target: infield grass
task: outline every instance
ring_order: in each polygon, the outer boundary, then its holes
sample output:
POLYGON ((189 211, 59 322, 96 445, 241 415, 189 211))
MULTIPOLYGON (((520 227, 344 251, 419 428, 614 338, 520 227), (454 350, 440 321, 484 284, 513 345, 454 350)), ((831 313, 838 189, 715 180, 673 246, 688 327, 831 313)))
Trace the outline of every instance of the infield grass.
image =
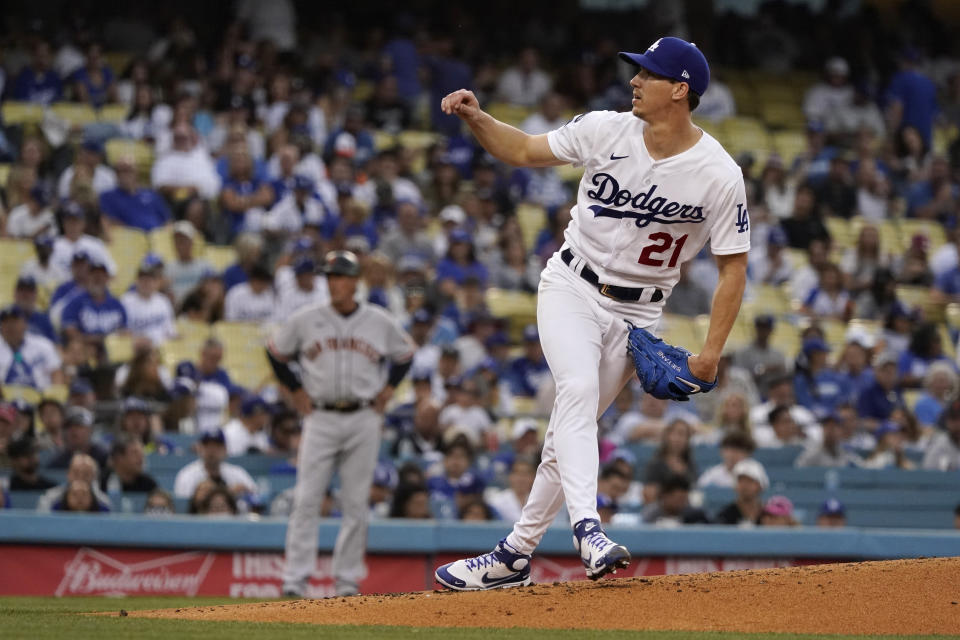
MULTIPOLYGON (((239 640, 243 639, 290 640, 326 638, 352 640, 385 640, 415 638, 419 640, 487 640, 491 639, 520 640, 558 639, 563 640, 734 640, 795 640, 862 639, 866 636, 652 631, 647 632, 516 629, 446 628, 420 627, 324 626, 288 623, 250 623, 148 619, 113 616, 100 617, 75 615, 84 612, 115 612, 125 610, 207 606, 253 602, 239 599, 202 597, 134 598, 74 597, 0 597, 0 638, 22 640, 111 640, 115 638, 135 638, 139 640, 201 638, 205 640, 239 640)), ((958 636, 872 636, 892 640, 931 640, 958 636)))

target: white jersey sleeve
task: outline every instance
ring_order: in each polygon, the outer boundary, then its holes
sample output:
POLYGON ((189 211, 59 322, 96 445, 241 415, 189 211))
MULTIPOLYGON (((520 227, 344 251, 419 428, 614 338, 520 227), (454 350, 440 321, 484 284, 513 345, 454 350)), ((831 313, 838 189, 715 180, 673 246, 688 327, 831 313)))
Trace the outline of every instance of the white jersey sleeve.
POLYGON ((387 334, 386 346, 387 350, 386 354, 391 361, 397 363, 404 363, 411 360, 416 350, 416 346, 410 335, 403 329, 395 318, 388 317, 390 322, 387 334))
POLYGON ((599 138, 602 126, 611 116, 615 116, 617 112, 607 111, 585 113, 575 116, 571 121, 558 129, 551 131, 547 134, 547 140, 551 150, 558 159, 563 160, 575 166, 582 166, 591 158, 599 138))
POLYGON ((728 255, 748 252, 750 245, 750 228, 744 182, 741 178, 729 183, 719 196, 718 204, 715 209, 717 215, 710 229, 711 252, 715 255, 728 255))
POLYGON ((270 352, 279 357, 291 357, 299 352, 304 342, 303 337, 303 323, 307 316, 307 310, 315 305, 311 305, 301 309, 285 322, 278 325, 268 339, 267 345, 270 352))

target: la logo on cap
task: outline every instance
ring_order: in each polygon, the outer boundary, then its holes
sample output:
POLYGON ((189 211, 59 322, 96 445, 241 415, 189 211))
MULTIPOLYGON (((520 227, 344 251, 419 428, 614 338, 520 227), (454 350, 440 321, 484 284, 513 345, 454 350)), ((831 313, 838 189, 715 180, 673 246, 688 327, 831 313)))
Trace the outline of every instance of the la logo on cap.
POLYGON ((663 38, 660 38, 648 48, 648 51, 652 51, 656 50, 660 43, 662 39, 663 38))

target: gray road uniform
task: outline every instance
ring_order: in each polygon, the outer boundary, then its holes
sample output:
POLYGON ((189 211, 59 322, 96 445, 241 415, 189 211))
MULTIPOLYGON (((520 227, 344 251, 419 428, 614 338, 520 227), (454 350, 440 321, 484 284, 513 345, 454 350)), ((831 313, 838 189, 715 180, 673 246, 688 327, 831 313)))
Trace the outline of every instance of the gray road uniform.
POLYGON ((333 553, 333 571, 338 595, 357 593, 358 583, 367 575, 364 560, 369 509, 368 504, 370 488, 379 450, 382 416, 370 405, 387 383, 407 371, 416 345, 396 320, 380 307, 361 303, 353 313, 343 316, 330 305, 310 305, 296 312, 274 332, 268 343, 268 351, 273 358, 296 358, 301 370, 302 386, 314 402, 314 411, 304 419, 304 431, 298 455, 294 503, 287 530, 284 587, 287 592, 305 594, 308 579, 316 564, 320 505, 335 470, 340 471, 342 522, 333 553))

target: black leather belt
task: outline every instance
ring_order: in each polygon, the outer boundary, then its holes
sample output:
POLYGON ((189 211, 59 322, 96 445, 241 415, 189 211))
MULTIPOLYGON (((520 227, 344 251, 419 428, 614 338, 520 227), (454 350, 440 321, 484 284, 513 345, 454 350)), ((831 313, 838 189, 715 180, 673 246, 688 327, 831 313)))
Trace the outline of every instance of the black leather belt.
MULTIPOLYGON (((602 295, 614 299, 627 302, 635 302, 640 300, 646 288, 632 288, 600 283, 598 275, 585 264, 580 272, 580 277, 597 288, 602 295)), ((561 253, 561 257, 565 264, 570 265, 575 256, 570 249, 564 249, 561 253)), ((662 290, 655 289, 650 299, 651 302, 659 302, 664 298, 662 290)))
POLYGON ((316 407, 325 411, 348 413, 354 412, 365 408, 371 405, 373 403, 368 400, 353 400, 349 401, 340 401, 324 403, 316 406, 316 407))

